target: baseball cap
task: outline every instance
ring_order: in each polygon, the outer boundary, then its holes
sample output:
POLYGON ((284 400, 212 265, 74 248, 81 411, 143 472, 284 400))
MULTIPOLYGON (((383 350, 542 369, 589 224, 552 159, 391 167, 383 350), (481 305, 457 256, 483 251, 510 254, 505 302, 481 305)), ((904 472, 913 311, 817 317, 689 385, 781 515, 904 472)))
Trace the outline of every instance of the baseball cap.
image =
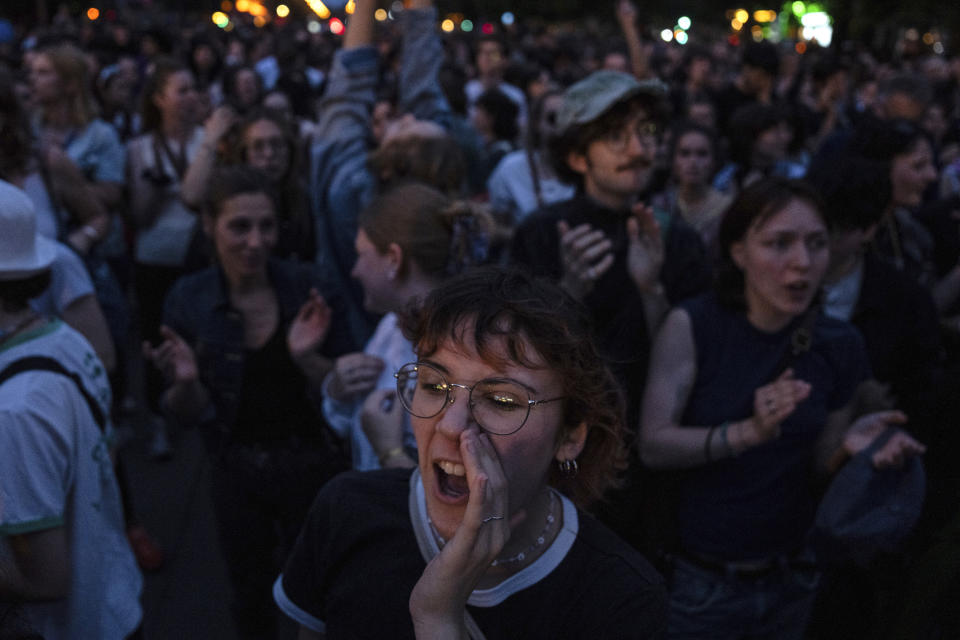
POLYGON ((568 88, 563 94, 563 101, 557 115, 557 132, 561 134, 576 125, 586 124, 595 120, 615 105, 623 101, 638 95, 648 95, 655 98, 663 98, 667 93, 667 85, 656 79, 639 81, 633 76, 622 72, 607 70, 602 70, 593 73, 568 88))

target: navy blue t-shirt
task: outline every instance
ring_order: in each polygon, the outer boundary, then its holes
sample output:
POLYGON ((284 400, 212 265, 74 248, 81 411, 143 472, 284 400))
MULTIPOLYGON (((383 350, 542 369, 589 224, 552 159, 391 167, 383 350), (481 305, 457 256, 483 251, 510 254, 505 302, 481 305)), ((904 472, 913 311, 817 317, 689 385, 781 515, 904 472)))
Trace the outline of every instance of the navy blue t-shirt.
MULTIPOLYGON (((759 559, 799 550, 812 521, 816 506, 809 483, 815 443, 824 428, 829 413, 847 405, 859 383, 869 376, 869 366, 862 338, 853 325, 821 315, 816 320, 811 350, 794 358, 790 365, 796 378, 812 384, 811 393, 781 425, 781 437, 740 454, 694 470, 687 476, 679 507, 678 520, 683 550, 731 560, 759 559)), ((697 374, 680 424, 708 427, 752 417, 755 389, 774 380, 795 329, 802 321, 802 316, 777 333, 767 333, 754 328, 742 313, 734 313, 722 307, 713 292, 681 303, 690 316, 696 353, 697 374)))

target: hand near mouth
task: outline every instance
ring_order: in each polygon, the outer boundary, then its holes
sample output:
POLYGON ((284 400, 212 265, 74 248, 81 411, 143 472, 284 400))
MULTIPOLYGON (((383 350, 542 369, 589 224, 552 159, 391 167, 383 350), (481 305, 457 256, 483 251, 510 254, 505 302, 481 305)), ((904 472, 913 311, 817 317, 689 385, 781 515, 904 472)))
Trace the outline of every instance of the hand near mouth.
POLYGON ((467 600, 510 537, 511 528, 524 517, 520 514, 510 517, 507 482, 501 464, 488 435, 467 429, 461 436, 459 447, 469 488, 469 496, 461 523, 452 537, 437 556, 432 559, 411 593, 409 607, 418 638, 468 638, 464 624, 464 614, 467 600))

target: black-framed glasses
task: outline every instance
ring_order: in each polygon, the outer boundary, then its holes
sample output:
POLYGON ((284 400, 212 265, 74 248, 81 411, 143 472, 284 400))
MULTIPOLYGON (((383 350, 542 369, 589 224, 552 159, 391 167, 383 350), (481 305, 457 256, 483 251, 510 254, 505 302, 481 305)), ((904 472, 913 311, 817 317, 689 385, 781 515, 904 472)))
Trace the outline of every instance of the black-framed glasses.
POLYGON ((635 135, 644 145, 652 145, 656 144, 660 133, 660 128, 657 123, 649 120, 641 120, 605 134, 602 139, 613 151, 620 152, 626 149, 635 135))
POLYGON ((524 426, 533 407, 563 399, 563 396, 542 400, 531 399, 529 390, 517 381, 506 378, 492 378, 481 380, 470 386, 449 382, 437 368, 427 363, 417 362, 404 365, 394 374, 397 381, 397 392, 402 405, 412 415, 421 418, 431 418, 439 414, 447 405, 455 402, 454 388, 459 388, 467 391, 470 411, 477 424, 488 433, 506 436, 517 432, 524 426))

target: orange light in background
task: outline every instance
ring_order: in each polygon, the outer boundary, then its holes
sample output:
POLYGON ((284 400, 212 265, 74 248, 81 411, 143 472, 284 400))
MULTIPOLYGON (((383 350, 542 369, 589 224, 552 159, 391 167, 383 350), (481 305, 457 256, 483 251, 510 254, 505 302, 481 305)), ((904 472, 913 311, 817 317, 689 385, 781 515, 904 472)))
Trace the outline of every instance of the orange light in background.
POLYGON ((322 19, 326 19, 331 16, 331 12, 321 0, 306 0, 307 4, 316 15, 322 19))
POLYGON ((775 11, 771 10, 756 10, 753 15, 755 21, 762 23, 772 22, 776 20, 777 15, 775 11))
POLYGON ((441 24, 441 30, 448 33, 454 31, 456 26, 453 20, 449 19, 444 19, 441 24))
POLYGON ((229 0, 223 0, 220 5, 223 12, 229 12, 233 10, 233 3, 229 0))
POLYGON ((347 14, 351 15, 355 12, 356 6, 355 0, 349 0, 345 5, 344 9, 347 14))
POLYGON ((98 19, 100 15, 99 8, 92 7, 87 10, 86 15, 89 20, 94 21, 98 19))
POLYGON ((928 46, 933 44, 935 40, 934 36, 932 33, 928 32, 923 35, 923 42, 928 46))
POLYGON ((249 0, 237 0, 235 7, 236 6, 237 11, 244 12, 248 12, 249 10, 250 4, 249 0))
POLYGON ((329 22, 330 31, 336 35, 341 35, 344 31, 344 25, 342 21, 338 18, 334 17, 329 22))
POLYGON ((276 7, 276 15, 281 18, 286 18, 290 14, 290 10, 288 6, 284 4, 281 4, 276 7))
POLYGON ((744 9, 738 9, 735 13, 735 19, 739 21, 740 23, 745 24, 749 19, 749 13, 744 9))
POLYGON ((736 31, 738 31, 743 28, 743 23, 739 20, 735 18, 731 21, 731 28, 736 31))
POLYGON ((806 52, 807 46, 805 42, 801 41, 795 45, 795 49, 797 53, 802 55, 806 52))
POLYGON ((382 8, 380 8, 375 11, 375 19, 380 22, 387 20, 388 14, 386 10, 382 8))
POLYGON ((262 16, 259 16, 259 15, 254 17, 253 24, 254 22, 255 27, 259 28, 263 27, 266 23, 266 19, 262 16))

